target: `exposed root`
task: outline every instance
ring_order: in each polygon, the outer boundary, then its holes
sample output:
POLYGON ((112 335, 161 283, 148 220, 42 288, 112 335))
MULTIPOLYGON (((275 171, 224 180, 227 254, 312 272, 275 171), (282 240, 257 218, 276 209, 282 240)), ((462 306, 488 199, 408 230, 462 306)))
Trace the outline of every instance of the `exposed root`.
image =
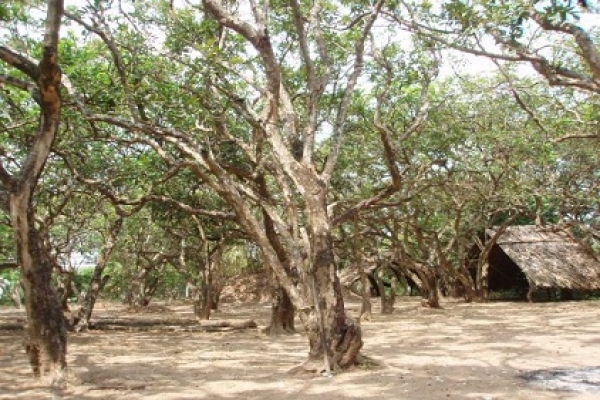
POLYGON ((303 363, 299 365, 294 367, 288 371, 288 374, 296 376, 314 376, 315 374, 324 373, 326 372, 323 362, 323 360, 308 360, 303 363))
MULTIPOLYGON (((294 367, 287 372, 288 374, 296 376, 304 376, 311 377, 317 375, 321 375, 326 376, 327 372, 322 359, 310 359, 294 367)), ((351 365, 341 368, 337 365, 332 365, 332 373, 336 375, 345 371, 351 371, 356 369, 365 370, 371 370, 385 367, 382 363, 370 357, 360 354, 356 357, 356 361, 351 365)))
POLYGON ((366 370, 370 370, 384 368, 385 366, 383 363, 370 357, 360 354, 357 358, 357 363, 355 366, 355 368, 366 370))

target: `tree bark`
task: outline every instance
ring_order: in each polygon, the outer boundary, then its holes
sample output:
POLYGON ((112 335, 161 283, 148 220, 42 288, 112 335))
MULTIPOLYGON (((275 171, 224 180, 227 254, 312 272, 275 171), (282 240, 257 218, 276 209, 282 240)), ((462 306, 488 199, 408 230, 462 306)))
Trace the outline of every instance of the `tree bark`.
POLYGON ((211 332, 252 329, 257 328, 257 323, 253 320, 230 320, 202 321, 186 319, 138 319, 116 318, 103 318, 94 321, 90 324, 89 329, 96 330, 112 330, 121 331, 144 330, 175 331, 207 331, 211 332))
POLYGON ((293 305, 289 296, 283 287, 276 282, 272 290, 273 295, 272 302, 272 309, 271 313, 270 324, 267 330, 267 333, 272 336, 295 333, 295 310, 293 305))
POLYGON ((425 280, 427 283, 427 295, 426 304, 431 308, 441 308, 439 301, 438 279, 434 271, 429 271, 426 275, 425 280))
MULTIPOLYGON (((272 306, 270 322, 267 331, 269 335, 274 336, 282 334, 291 334, 295 332, 295 318, 296 312, 293 304, 286 290, 279 282, 275 274, 271 273, 270 279, 272 288, 272 306)), ((276 254, 278 259, 282 264, 287 274, 292 275, 291 272, 286 251, 281 242, 275 229, 273 221, 267 212, 263 211, 263 217, 266 234, 276 254)), ((262 175, 258 181, 262 196, 268 196, 268 191, 265 179, 262 175)), ((293 283, 297 284, 298 281, 297 276, 293 276, 293 283)))
POLYGON ((477 271, 477 291, 478 299, 483 300, 487 300, 489 295, 489 283, 488 279, 489 275, 489 264, 490 263, 486 262, 478 266, 477 271))
POLYGON ((306 199, 310 223, 311 253, 308 274, 306 275, 308 287, 313 293, 314 302, 313 307, 306 315, 303 322, 308 336, 310 349, 307 362, 304 367, 310 370, 329 372, 350 367, 360 362, 360 351, 363 345, 361 327, 346 314, 341 286, 336 269, 333 246, 333 239, 327 214, 324 191, 319 192, 314 188, 313 197, 306 199))
MULTIPOLYGON (((460 265, 458 270, 454 272, 454 276, 461 285, 463 289, 463 297, 465 302, 469 303, 479 298, 477 294, 476 285, 465 266, 460 265)), ((450 270, 455 271, 453 269, 450 270)))
POLYGON ((398 284, 397 278, 393 276, 390 281, 390 289, 389 293, 386 293, 386 288, 383 279, 385 275, 385 269, 382 269, 375 274, 378 287, 380 293, 381 305, 381 314, 391 314, 393 313, 396 295, 398 284))
POLYGON ((28 196, 11 196, 10 205, 12 223, 15 233, 19 259, 23 270, 23 285, 25 293, 25 301, 28 320, 24 343, 33 373, 36 378, 44 378, 55 384, 61 383, 66 366, 67 336, 66 326, 60 302, 52 285, 51 275, 54 265, 42 244, 42 240, 34 226, 33 211, 30 202, 26 200, 28 196))
POLYGON ((371 321, 372 317, 371 292, 371 285, 369 280, 367 274, 361 265, 359 268, 361 287, 361 300, 360 321, 371 321))
POLYGON ((116 243, 117 238, 122 229, 123 223, 123 217, 121 214, 110 228, 104 244, 99 258, 94 268, 94 271, 90 281, 89 287, 86 293, 81 307, 75 319, 75 331, 81 331, 86 330, 89 324, 95 304, 100 292, 109 280, 108 276, 102 276, 116 243))
POLYGON ((202 282, 198 299, 194 307, 195 314, 198 319, 208 320, 212 311, 217 309, 219 299, 222 288, 220 284, 215 282, 215 270, 218 270, 224 248, 222 243, 218 243, 215 248, 211 251, 208 246, 208 242, 204 236, 203 240, 205 248, 206 259, 202 273, 202 282))
POLYGON ((212 276, 210 272, 205 274, 205 279, 200 288, 199 294, 197 300, 194 305, 194 312, 197 318, 201 320, 209 320, 212 308, 212 298, 213 294, 212 281, 212 276))
POLYGON ((48 0, 42 56, 39 64, 7 47, 0 45, 0 59, 19 70, 33 81, 39 91, 34 99, 40 107, 40 114, 38 132, 32 140, 26 158, 17 173, 12 174, 6 169, 0 157, 0 193, 8 202, 2 205, 9 214, 17 249, 18 259, 23 275, 22 281, 25 293, 28 322, 25 337, 25 348, 35 377, 47 379, 55 385, 63 382, 63 372, 66 367, 67 340, 65 322, 60 303, 51 282, 51 275, 54 265, 41 237, 35 226, 33 197, 59 127, 62 103, 60 95, 61 73, 58 63, 58 52, 59 34, 64 7, 63 0, 48 0))
POLYGON ((13 302, 14 306, 20 309, 22 306, 22 285, 21 281, 19 281, 10 292, 10 297, 13 302))
POLYGON ((109 280, 109 276, 101 276, 104 268, 100 268, 96 265, 89 287, 85 295, 82 306, 79 310, 74 322, 75 325, 74 330, 77 332, 87 330, 97 298, 98 298, 99 294, 109 280))
POLYGON ((358 216, 354 216, 354 221, 354 262, 356 263, 361 285, 361 307, 359 320, 364 321, 370 321, 372 318, 372 308, 370 298, 371 298, 370 287, 370 283, 367 274, 364 269, 362 253, 359 237, 359 231, 358 216))
POLYGON ((60 300, 62 310, 65 312, 69 312, 69 307, 68 303, 70 298, 74 295, 73 285, 73 281, 74 271, 61 271, 61 275, 58 282, 57 293, 60 300))

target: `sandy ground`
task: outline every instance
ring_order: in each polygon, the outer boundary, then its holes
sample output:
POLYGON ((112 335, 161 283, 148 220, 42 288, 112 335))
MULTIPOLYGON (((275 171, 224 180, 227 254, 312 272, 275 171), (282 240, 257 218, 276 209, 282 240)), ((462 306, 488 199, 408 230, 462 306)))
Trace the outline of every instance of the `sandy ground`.
MULTIPOLYGON (((600 382, 592 381, 582 389, 588 392, 573 392, 550 390, 542 384, 528 382, 524 377, 537 371, 600 366, 600 302, 575 302, 530 304, 496 302, 484 304, 466 304, 446 301, 442 310, 423 309, 416 298, 399 299, 394 315, 380 316, 376 306, 373 322, 364 323, 364 353, 381 363, 382 367, 352 370, 330 378, 321 376, 301 377, 288 375, 287 371, 304 360, 307 350, 306 338, 301 334, 275 338, 266 337, 256 329, 239 332, 213 333, 119 332, 92 332, 70 336, 68 361, 70 366, 68 388, 58 393, 34 386, 21 342, 21 331, 0 331, 0 399, 247 399, 412 399, 532 399, 600 399, 600 382)), ((254 318, 261 326, 267 323, 270 309, 264 303, 251 305, 224 304, 216 319, 235 319, 254 318)), ((124 313, 120 305, 101 304, 96 313, 106 316, 124 313)), ((190 305, 169 305, 170 317, 177 315, 191 317, 190 305)), ((22 311, 0 307, 0 321, 7 321, 22 315, 22 311)), ((349 303, 350 313, 357 314, 358 303, 349 303)))

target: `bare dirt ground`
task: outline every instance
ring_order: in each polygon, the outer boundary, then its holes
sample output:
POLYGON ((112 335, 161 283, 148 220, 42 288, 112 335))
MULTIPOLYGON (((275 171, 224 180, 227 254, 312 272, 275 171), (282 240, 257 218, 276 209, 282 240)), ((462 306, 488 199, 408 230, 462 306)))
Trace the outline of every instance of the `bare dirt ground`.
MULTIPOLYGON (((600 380, 586 376, 579 392, 557 391, 547 382, 530 382, 525 378, 564 369, 600 366, 600 303, 591 301, 535 304, 497 302, 482 304, 466 304, 450 301, 440 310, 423 309, 418 298, 399 299, 394 315, 380 316, 376 305, 373 322, 364 323, 364 353, 381 363, 382 367, 354 370, 329 378, 321 376, 292 376, 286 372, 305 359, 307 344, 303 334, 274 338, 266 337, 257 329, 219 333, 185 332, 116 332, 96 331, 69 336, 69 385, 65 390, 52 392, 33 384, 22 344, 20 331, 0 331, 0 399, 248 399, 332 399, 483 399, 600 399, 600 380)), ((261 327, 267 324, 269 312, 266 302, 251 305, 225 304, 215 318, 228 320, 254 318, 261 327)), ((166 305, 171 312, 149 315, 158 318, 191 317, 191 305, 166 305)), ((133 316, 120 305, 105 303, 98 305, 97 316, 133 316)), ((24 316, 23 311, 0 307, 0 323, 24 316)), ((353 314, 358 313, 358 303, 350 302, 348 306, 353 314)))

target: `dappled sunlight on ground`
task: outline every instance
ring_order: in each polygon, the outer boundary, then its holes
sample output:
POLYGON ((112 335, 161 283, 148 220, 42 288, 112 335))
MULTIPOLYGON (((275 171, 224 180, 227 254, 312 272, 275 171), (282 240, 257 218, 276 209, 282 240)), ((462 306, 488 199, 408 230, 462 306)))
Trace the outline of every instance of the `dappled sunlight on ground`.
MULTIPOLYGON (((393 315, 379 315, 376 301, 373 321, 363 324, 366 355, 381 363, 380 367, 350 371, 331 378, 320 376, 291 376, 286 372, 306 358, 307 341, 302 334, 272 338, 263 335, 260 329, 213 333, 191 332, 92 332, 70 336, 69 353, 69 387, 58 394, 36 386, 32 382, 19 331, 0 331, 0 399, 281 399, 453 399, 598 399, 598 394, 548 390, 525 380, 526 374, 539 370, 592 367, 600 365, 600 302, 544 303, 540 304, 510 303, 463 304, 455 301, 445 302, 442 310, 424 309, 417 298, 401 298, 393 315)), ((239 320, 253 318, 262 327, 268 323, 269 307, 263 303, 248 305, 224 304, 215 319, 239 320)), ((167 305, 164 314, 126 314, 132 318, 192 318, 191 305, 167 305)), ((113 317, 125 313, 125 307, 103 303, 97 310, 97 315, 113 317)), ((23 316, 22 311, 2 307, 0 320, 5 321, 23 316)), ((349 308, 355 315, 359 305, 350 301, 349 308)))

